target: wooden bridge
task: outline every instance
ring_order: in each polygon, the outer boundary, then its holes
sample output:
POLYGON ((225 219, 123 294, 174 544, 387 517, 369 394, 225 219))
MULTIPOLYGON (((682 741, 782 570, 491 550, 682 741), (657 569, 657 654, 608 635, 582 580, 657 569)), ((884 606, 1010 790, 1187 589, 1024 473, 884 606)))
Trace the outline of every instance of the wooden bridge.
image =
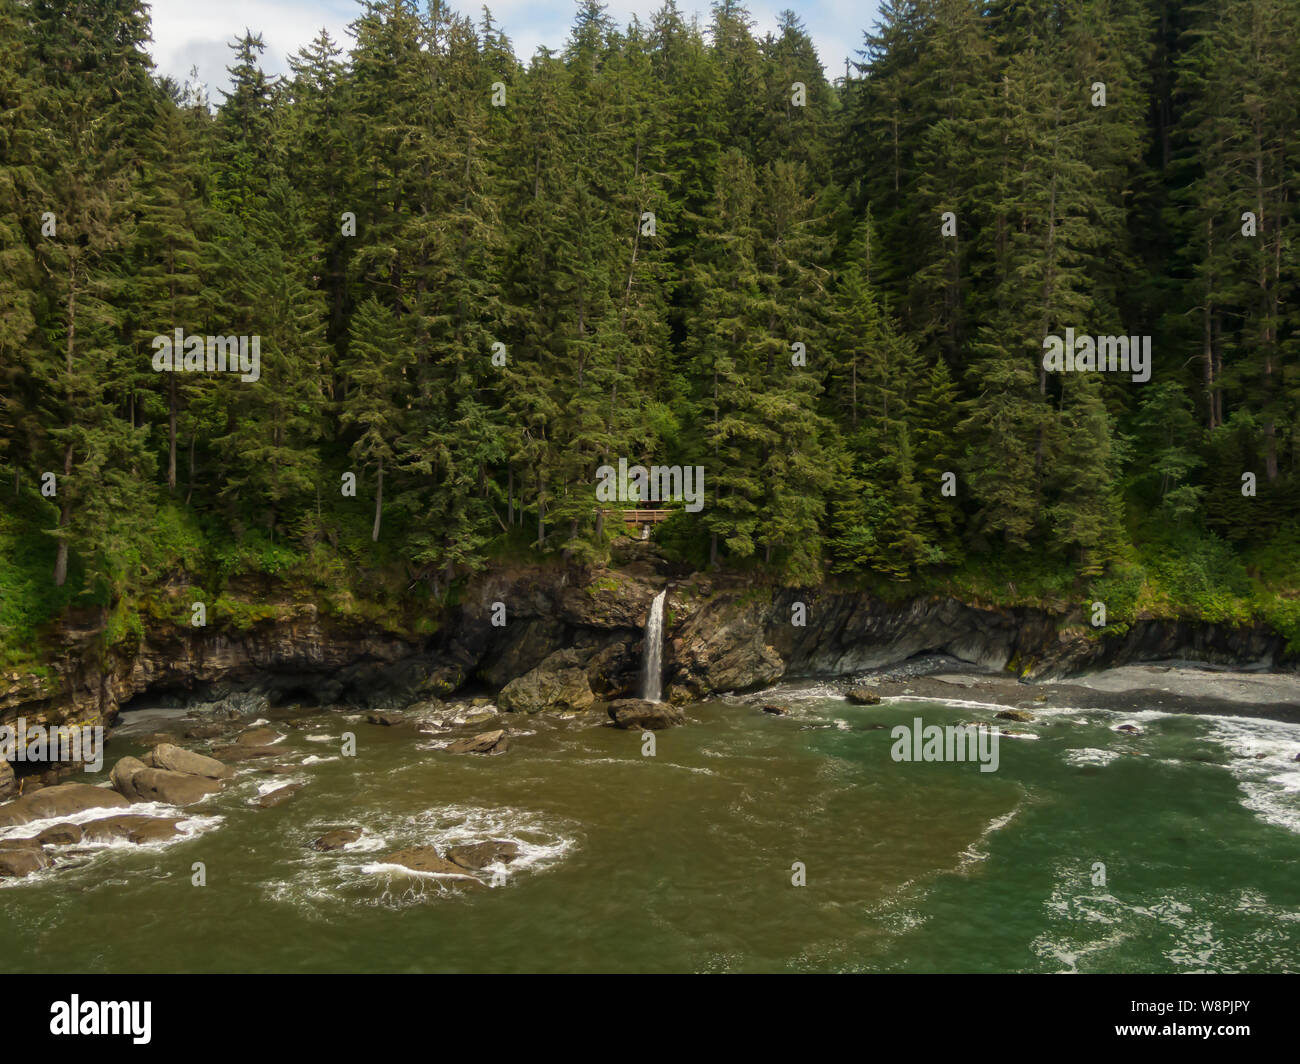
POLYGON ((605 519, 621 517, 630 532, 639 533, 643 536, 647 535, 649 527, 665 520, 675 511, 671 509, 633 509, 629 510, 604 510, 605 519))

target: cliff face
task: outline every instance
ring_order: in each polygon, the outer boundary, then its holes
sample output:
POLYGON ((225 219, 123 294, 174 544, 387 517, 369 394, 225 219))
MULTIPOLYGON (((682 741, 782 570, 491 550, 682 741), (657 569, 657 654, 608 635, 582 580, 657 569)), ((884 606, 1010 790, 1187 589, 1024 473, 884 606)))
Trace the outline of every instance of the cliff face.
POLYGON ((623 697, 638 694, 643 626, 654 594, 668 586, 663 676, 669 697, 679 701, 769 684, 785 677, 847 675, 933 651, 1031 678, 1054 678, 1108 665, 1179 657, 1228 664, 1294 664, 1281 636, 1265 627, 1237 628, 1179 621, 1139 620, 1120 636, 1096 636, 1084 627, 1083 620, 1032 609, 987 608, 941 597, 890 604, 863 594, 765 589, 675 573, 649 550, 620 570, 526 570, 485 574, 471 583, 460 604, 439 617, 439 634, 420 640, 322 615, 312 604, 277 603, 277 617, 242 630, 153 622, 137 641, 103 650, 102 617, 72 616, 66 620, 46 675, 0 675, 0 723, 23 716, 29 724, 108 724, 134 696, 169 694, 210 701, 246 687, 265 693, 272 702, 299 700, 390 708, 478 683, 497 690, 511 684, 515 704, 547 709, 545 691, 564 690, 566 701, 623 697))
POLYGON ((891 604, 865 595, 781 590, 763 598, 735 592, 711 595, 671 631, 670 680, 696 694, 771 683, 783 677, 847 675, 899 662, 922 653, 943 653, 972 664, 1010 669, 1031 680, 1056 678, 1106 666, 1175 658, 1226 664, 1290 664, 1283 637, 1266 627, 1240 628, 1171 620, 1139 620, 1120 635, 1098 635, 1084 627, 1083 619, 1026 608, 979 607, 948 598, 926 598, 891 604))

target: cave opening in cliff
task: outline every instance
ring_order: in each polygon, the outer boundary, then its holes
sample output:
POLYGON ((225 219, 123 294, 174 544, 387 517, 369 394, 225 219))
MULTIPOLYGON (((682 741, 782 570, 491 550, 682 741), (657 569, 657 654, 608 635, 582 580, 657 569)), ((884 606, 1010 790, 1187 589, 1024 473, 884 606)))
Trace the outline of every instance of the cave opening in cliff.
POLYGON ((317 692, 306 686, 297 685, 268 691, 268 704, 273 707, 299 706, 308 707, 316 707, 322 704, 317 692))

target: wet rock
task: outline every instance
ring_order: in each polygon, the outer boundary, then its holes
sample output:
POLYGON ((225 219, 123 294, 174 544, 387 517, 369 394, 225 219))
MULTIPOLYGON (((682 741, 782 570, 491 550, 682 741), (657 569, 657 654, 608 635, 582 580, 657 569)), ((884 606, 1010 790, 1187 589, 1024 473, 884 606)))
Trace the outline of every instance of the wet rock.
POLYGON ((442 857, 433 846, 424 846, 404 849, 387 855, 381 859, 383 863, 400 865, 417 872, 459 876, 468 879, 473 879, 465 868, 442 857))
POLYGON ((223 762, 237 762, 268 757, 277 756, 284 752, 281 748, 241 745, 217 747, 213 749, 213 756, 223 762))
POLYGON ((762 705, 762 712, 777 715, 787 715, 791 712, 787 705, 774 703, 771 703, 762 705))
POLYGON ((996 719, 1007 720, 1022 723, 1032 722, 1035 718, 1033 714, 1027 711, 1014 709, 1006 709, 995 714, 996 719))
POLYGON ((44 788, 35 794, 26 794, 0 808, 0 826, 9 826, 41 819, 62 819, 89 809, 124 807, 130 804, 127 799, 115 791, 86 784, 73 783, 44 788))
POLYGON ((157 768, 214 779, 227 779, 233 776, 233 770, 219 761, 169 744, 159 744, 152 752, 152 765, 157 768))
POLYGON ((466 869, 477 871, 495 863, 508 863, 519 857, 519 847, 516 843, 506 840, 488 840, 483 842, 453 847, 448 849, 447 858, 466 869))
POLYGON ((408 718, 401 713, 387 711, 371 712, 366 717, 367 722, 374 725, 385 726, 389 727, 403 725, 408 723, 408 718))
POLYGON ((263 747, 282 737, 280 733, 270 728, 260 727, 251 729, 240 734, 235 741, 237 745, 251 747, 263 747))
POLYGON ((42 845, 36 837, 22 838, 0 839, 0 850, 11 849, 33 849, 40 850, 42 845))
POLYGON ((263 809, 272 808, 286 801, 299 791, 305 785, 301 783, 292 783, 276 789, 260 797, 256 803, 258 807, 263 809))
POLYGON ((17 781, 11 765, 6 760, 0 759, 0 801, 6 800, 17 793, 17 781))
POLYGON ((877 705, 881 703, 881 696, 874 690, 868 687, 858 685, 848 688, 845 696, 849 702, 860 705, 877 705))
POLYGON ((1142 733, 1140 729, 1133 725, 1129 724, 1124 724, 1117 727, 1115 731, 1129 735, 1141 735, 1142 733))
POLYGON ((113 787, 118 793, 129 799, 133 800, 138 797, 130 782, 134 776, 148 767, 144 762, 137 758, 128 756, 120 759, 114 766, 110 774, 110 780, 113 787))
POLYGON ((56 846, 73 845, 80 842, 83 837, 83 830, 78 824, 64 822, 45 829, 36 836, 36 841, 42 845, 52 845, 56 846))
POLYGON ((362 835, 362 830, 353 828, 331 830, 312 842, 313 848, 319 851, 326 852, 341 849, 347 845, 360 839, 362 835))
POLYGON ((220 790, 222 785, 219 781, 205 777, 159 769, 145 768, 132 775, 130 785, 140 800, 162 802, 167 804, 183 806, 195 803, 220 790))
POLYGON ((277 764, 268 766, 258 770, 259 774, 282 775, 290 774, 297 771, 297 766, 288 764, 277 764))
POLYGON ((184 736, 185 738, 202 740, 215 738, 221 735, 225 730, 220 724, 199 724, 191 727, 185 731, 184 736))
POLYGON ((473 737, 456 741, 447 746, 446 751, 452 753, 497 754, 505 752, 508 748, 508 741, 504 729, 481 733, 473 737))
POLYGON ((0 878, 14 878, 26 876, 41 869, 48 867, 51 863, 51 858, 40 849, 0 849, 0 878))
POLYGON ((618 727, 626 729, 646 729, 657 730, 685 723, 685 717, 681 710, 667 702, 654 702, 638 699, 620 699, 610 703, 608 713, 614 724, 618 727))
POLYGON ((508 712, 579 711, 589 708, 595 701, 586 672, 574 650, 566 649, 551 654, 537 667, 507 684, 500 692, 497 703, 508 712))
POLYGON ((138 845, 175 838, 179 833, 177 827, 179 820, 175 818, 155 817, 136 815, 123 815, 96 820, 83 825, 83 837, 85 841, 105 842, 122 839, 138 845))

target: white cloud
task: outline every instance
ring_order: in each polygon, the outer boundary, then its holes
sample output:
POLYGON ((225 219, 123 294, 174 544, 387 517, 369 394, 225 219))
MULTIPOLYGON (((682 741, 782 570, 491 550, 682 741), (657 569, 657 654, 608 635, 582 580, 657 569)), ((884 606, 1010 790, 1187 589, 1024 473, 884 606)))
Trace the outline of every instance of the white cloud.
MULTIPOLYGON (((351 43, 345 29, 361 9, 353 0, 226 0, 210 5, 197 5, 191 0, 152 0, 154 56, 158 72, 183 81, 194 65, 218 102, 218 89, 229 84, 225 69, 231 61, 228 43, 247 29, 261 33, 266 46, 263 67, 270 73, 288 72, 287 57, 300 49, 323 27, 344 47, 351 43)), ((831 78, 842 73, 845 56, 855 57, 864 33, 876 19, 877 0, 819 0, 800 3, 795 0, 752 0, 747 6, 754 20, 756 37, 775 30, 779 11, 789 7, 801 18, 831 78)), ((511 39, 517 55, 526 61, 541 44, 559 50, 568 36, 577 4, 564 0, 503 0, 489 4, 494 18, 511 39)), ((647 24, 661 0, 610 0, 607 13, 623 27, 635 12, 647 24)), ((696 11, 704 25, 709 21, 709 0, 679 0, 679 7, 687 16, 696 11)), ((482 16, 479 4, 467 2, 455 6, 476 21, 482 16)))

